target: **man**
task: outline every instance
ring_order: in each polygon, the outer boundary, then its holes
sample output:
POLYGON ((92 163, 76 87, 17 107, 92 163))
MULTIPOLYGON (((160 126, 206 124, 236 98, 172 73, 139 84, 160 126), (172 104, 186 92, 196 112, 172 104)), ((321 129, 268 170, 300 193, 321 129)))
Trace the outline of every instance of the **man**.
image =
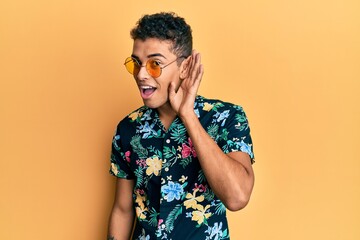
POLYGON ((203 73, 200 54, 192 50, 192 40, 191 29, 184 19, 172 13, 160 13, 141 17, 131 34, 134 41, 132 54, 125 62, 126 69, 133 75, 143 101, 144 105, 127 116, 119 124, 113 140, 110 173, 118 177, 114 204, 109 223, 108 239, 152 239, 170 239, 175 240, 196 239, 230 239, 226 216, 226 208, 232 211, 237 211, 247 205, 253 188, 254 178, 252 167, 253 156, 252 143, 246 116, 241 107, 218 100, 207 99, 196 94, 198 90, 203 73))

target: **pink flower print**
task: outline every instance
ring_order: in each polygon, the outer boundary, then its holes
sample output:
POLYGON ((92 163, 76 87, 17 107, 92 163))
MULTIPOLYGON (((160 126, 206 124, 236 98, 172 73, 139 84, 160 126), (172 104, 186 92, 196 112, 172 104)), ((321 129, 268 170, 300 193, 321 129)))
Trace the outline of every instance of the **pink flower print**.
POLYGON ((190 138, 188 139, 189 143, 189 146, 183 143, 182 146, 182 158, 186 158, 190 156, 191 154, 194 157, 198 156, 197 155, 194 147, 190 138))
POLYGON ((199 184, 195 183, 195 188, 193 190, 194 192, 196 188, 197 190, 198 188, 199 192, 205 192, 206 190, 206 186, 202 185, 204 184, 197 185, 199 184))
POLYGON ((134 192, 136 192, 140 195, 144 195, 144 190, 142 189, 138 189, 134 192))
POLYGON ((132 152, 129 151, 125 152, 125 158, 127 162, 130 162, 130 157, 131 153, 132 152))
POLYGON ((147 165, 145 160, 141 159, 137 160, 136 159, 136 164, 140 166, 141 167, 146 167, 146 165, 147 165))
POLYGON ((159 219, 158 224, 158 228, 160 228, 160 226, 163 222, 163 219, 159 219))

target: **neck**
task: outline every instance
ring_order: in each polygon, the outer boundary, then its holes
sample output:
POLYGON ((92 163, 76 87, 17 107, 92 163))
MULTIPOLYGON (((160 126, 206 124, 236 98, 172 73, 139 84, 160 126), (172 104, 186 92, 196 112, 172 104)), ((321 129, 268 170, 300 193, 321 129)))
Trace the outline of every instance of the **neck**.
POLYGON ((157 109, 159 116, 160 119, 163 125, 166 129, 169 129, 170 126, 172 122, 173 122, 177 115, 175 111, 172 108, 169 102, 158 108, 157 109))

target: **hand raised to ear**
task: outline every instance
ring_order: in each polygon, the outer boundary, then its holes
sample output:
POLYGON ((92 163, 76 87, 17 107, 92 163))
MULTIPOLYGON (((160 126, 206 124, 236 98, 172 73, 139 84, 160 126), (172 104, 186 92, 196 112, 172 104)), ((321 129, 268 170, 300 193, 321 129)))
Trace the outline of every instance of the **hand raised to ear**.
POLYGON ((183 74, 183 78, 179 88, 176 92, 176 85, 173 81, 169 87, 169 100, 172 107, 177 114, 181 118, 189 114, 194 113, 194 104, 198 89, 199 89, 200 83, 204 72, 203 67, 201 63, 201 55, 195 51, 193 51, 191 56, 185 61, 189 61, 183 74))

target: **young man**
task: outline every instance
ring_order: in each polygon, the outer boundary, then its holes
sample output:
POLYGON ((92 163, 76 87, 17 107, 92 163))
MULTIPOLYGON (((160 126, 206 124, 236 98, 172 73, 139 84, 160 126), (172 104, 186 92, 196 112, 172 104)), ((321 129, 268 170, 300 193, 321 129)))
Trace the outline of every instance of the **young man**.
POLYGON ((116 194, 113 209, 110 217, 108 239, 152 239, 193 240, 208 239, 230 239, 226 216, 226 208, 232 211, 237 211, 247 205, 253 188, 254 178, 252 167, 253 156, 252 145, 247 119, 241 107, 218 100, 207 99, 196 94, 198 90, 203 73, 200 54, 192 50, 192 40, 191 29, 184 19, 172 13, 160 13, 141 17, 131 34, 134 41, 132 54, 125 62, 126 69, 133 75, 145 105, 131 113, 120 122, 113 138, 110 173, 117 176, 116 194))

